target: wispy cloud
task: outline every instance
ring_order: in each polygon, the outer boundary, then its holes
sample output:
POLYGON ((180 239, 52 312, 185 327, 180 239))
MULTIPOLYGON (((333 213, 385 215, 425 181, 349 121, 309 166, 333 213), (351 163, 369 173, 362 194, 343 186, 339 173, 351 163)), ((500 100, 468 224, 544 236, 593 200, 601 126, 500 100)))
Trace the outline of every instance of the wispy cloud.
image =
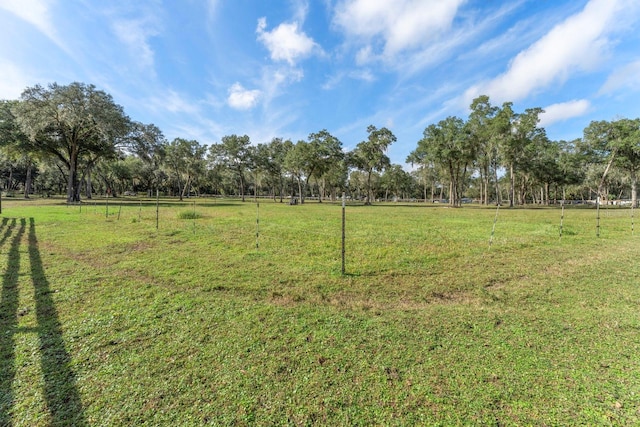
POLYGON ((293 9, 293 21, 296 22, 303 23, 307 16, 309 9, 309 4, 308 0, 291 0, 293 9))
POLYGON ((34 26, 43 34, 52 41, 65 52, 69 53, 68 48, 59 36, 51 15, 52 0, 0 0, 0 8, 7 10, 34 26))
POLYGON ((273 99, 280 96, 285 87, 294 83, 301 81, 304 75, 302 68, 274 65, 264 67, 262 71, 261 89, 264 96, 264 102, 266 105, 270 104, 273 99))
POLYGON ((206 4, 208 17, 210 20, 214 19, 217 15, 220 5, 221 1, 219 0, 207 0, 206 4))
POLYGON ((146 69, 154 69, 154 52, 149 43, 149 39, 159 33, 156 23, 151 19, 147 17, 138 19, 120 19, 112 22, 112 28, 115 35, 127 48, 132 58, 137 58, 132 63, 137 64, 139 68, 146 69))
POLYGON ((640 60, 637 60, 626 65, 614 71, 608 78, 598 93, 602 94, 609 94, 624 89, 629 89, 635 91, 640 90, 640 60))
POLYGON ((322 85, 322 89, 326 90, 330 90, 336 87, 344 80, 348 78, 349 79, 357 80, 366 82, 371 83, 376 81, 376 77, 370 69, 366 68, 361 68, 348 71, 342 71, 332 75, 328 77, 324 84, 322 85))
POLYGON ((568 79, 575 72, 590 70, 597 66, 606 52, 609 42, 607 35, 614 30, 618 15, 624 12, 623 1, 605 0, 591 0, 580 13, 572 16, 556 26, 548 33, 514 58, 507 71, 492 80, 469 88, 464 96, 467 103, 479 94, 487 94, 499 101, 517 101, 525 98, 534 92, 547 87, 554 83, 561 83, 568 79))
POLYGON ((266 31, 267 25, 266 18, 263 17, 258 20, 256 31, 258 39, 269 50, 271 59, 275 61, 285 61, 291 66, 295 65, 298 60, 303 59, 311 55, 319 46, 299 28, 298 22, 282 23, 270 31, 266 31))
POLYGON ((167 112, 179 114, 195 115, 200 113, 199 102, 191 100, 186 96, 172 89, 165 89, 160 94, 150 97, 145 101, 145 105, 151 110, 161 112, 167 112))
POLYGON ((261 91, 256 89, 252 90, 245 89, 241 84, 236 82, 229 89, 229 94, 227 101, 230 107, 239 110, 247 110, 256 106, 261 95, 261 91))
POLYGON ((566 102, 553 104, 544 108, 544 112, 540 116, 540 126, 545 127, 557 122, 563 121, 568 119, 585 115, 591 109, 591 104, 588 100, 583 99, 579 100, 574 100, 566 102))

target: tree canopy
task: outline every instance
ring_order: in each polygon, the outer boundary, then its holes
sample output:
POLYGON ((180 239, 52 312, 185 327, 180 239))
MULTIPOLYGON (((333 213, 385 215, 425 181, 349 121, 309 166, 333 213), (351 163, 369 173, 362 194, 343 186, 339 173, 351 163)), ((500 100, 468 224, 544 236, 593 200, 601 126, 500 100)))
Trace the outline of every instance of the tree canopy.
POLYGON ((126 143, 131 124, 122 107, 114 103, 112 97, 94 86, 76 82, 66 86, 62 86, 54 83, 45 88, 39 85, 27 88, 22 94, 20 102, 16 104, 12 110, 22 131, 27 135, 32 150, 43 155, 54 157, 65 165, 67 174, 67 202, 80 201, 80 192, 78 171, 80 165, 91 165, 100 159, 116 157, 118 147, 126 143))
POLYGON ((640 168, 640 118, 592 121, 585 129, 583 136, 572 141, 554 141, 549 139, 539 119, 544 110, 535 107, 516 112, 511 102, 493 106, 489 97, 484 94, 471 101, 468 118, 451 116, 426 126, 422 135, 406 159, 412 169, 391 162, 387 150, 397 139, 391 130, 370 125, 366 129, 366 137, 350 151, 344 150, 342 142, 326 129, 309 133, 307 139, 295 142, 279 137, 254 144, 247 135, 226 135, 208 146, 194 139, 178 137, 168 141, 157 126, 131 120, 109 94, 90 85, 78 82, 65 85, 32 86, 25 89, 20 99, 0 101, 0 185, 4 191, 24 190, 25 197, 36 191, 46 194, 64 192, 68 202, 78 202, 83 187, 89 199, 96 191, 115 195, 129 191, 160 191, 180 197, 203 193, 239 196, 244 202, 246 194, 271 197, 282 202, 286 195, 304 202, 310 198, 320 201, 344 191, 368 205, 378 198, 419 199, 427 201, 446 201, 453 206, 461 206, 465 200, 474 199, 483 204, 508 202, 512 205, 528 203, 547 204, 556 199, 608 199, 610 194, 629 197, 633 206, 637 205, 637 181, 640 168))

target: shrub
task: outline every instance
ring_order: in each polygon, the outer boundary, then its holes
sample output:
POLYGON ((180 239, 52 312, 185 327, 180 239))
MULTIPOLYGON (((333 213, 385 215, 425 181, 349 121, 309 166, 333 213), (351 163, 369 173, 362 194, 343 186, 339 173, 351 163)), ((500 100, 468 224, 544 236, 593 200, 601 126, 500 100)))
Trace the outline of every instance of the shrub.
POLYGON ((196 219, 201 218, 201 215, 198 213, 194 211, 183 211, 178 214, 178 219, 196 219))

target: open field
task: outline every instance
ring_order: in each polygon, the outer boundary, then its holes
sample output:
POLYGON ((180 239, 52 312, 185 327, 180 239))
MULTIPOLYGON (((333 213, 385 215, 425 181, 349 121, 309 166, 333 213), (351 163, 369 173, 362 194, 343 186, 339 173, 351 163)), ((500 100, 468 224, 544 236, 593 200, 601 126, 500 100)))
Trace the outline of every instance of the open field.
POLYGON ((640 235, 631 233, 631 210, 602 209, 600 238, 596 238, 596 211, 591 208, 565 209, 563 237, 559 239, 560 209, 500 209, 492 248, 488 248, 496 208, 376 205, 347 207, 346 276, 341 275, 341 206, 334 204, 289 205, 263 201, 259 205, 219 199, 178 202, 161 200, 157 230, 155 201, 109 201, 108 214, 103 200, 70 207, 59 200, 3 200, 0 222, 0 259, 2 282, 0 301, 0 425, 464 425, 640 425, 640 262, 640 235))

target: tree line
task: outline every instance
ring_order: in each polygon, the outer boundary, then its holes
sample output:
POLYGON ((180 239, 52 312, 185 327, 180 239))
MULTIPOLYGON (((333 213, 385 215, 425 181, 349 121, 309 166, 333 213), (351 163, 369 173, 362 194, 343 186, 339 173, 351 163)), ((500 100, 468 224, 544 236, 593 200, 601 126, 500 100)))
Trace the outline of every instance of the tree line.
POLYGON ((467 119, 452 116, 428 126, 405 162, 412 165, 411 172, 391 162, 387 154, 389 146, 397 141, 395 135, 385 127, 367 126, 367 137, 347 152, 341 141, 324 129, 296 142, 281 138, 254 144, 247 135, 229 135, 209 146, 182 137, 168 141, 157 126, 131 120, 110 95, 92 85, 76 82, 65 86, 56 84, 26 88, 19 99, 0 101, 0 185, 6 193, 21 191, 26 198, 31 194, 66 194, 69 204, 97 194, 118 195, 145 192, 150 196, 157 192, 182 198, 204 194, 246 197, 271 197, 274 201, 298 198, 302 204, 310 197, 318 200, 335 199, 343 192, 370 205, 376 199, 419 199, 427 201, 445 201, 454 207, 472 199, 484 204, 507 202, 511 205, 530 203, 547 204, 561 200, 627 198, 637 206, 637 175, 640 168, 640 119, 619 119, 612 121, 593 121, 584 130, 583 137, 570 141, 551 141, 540 123, 541 108, 530 108, 517 113, 510 102, 495 106, 486 95, 473 99, 467 119))

